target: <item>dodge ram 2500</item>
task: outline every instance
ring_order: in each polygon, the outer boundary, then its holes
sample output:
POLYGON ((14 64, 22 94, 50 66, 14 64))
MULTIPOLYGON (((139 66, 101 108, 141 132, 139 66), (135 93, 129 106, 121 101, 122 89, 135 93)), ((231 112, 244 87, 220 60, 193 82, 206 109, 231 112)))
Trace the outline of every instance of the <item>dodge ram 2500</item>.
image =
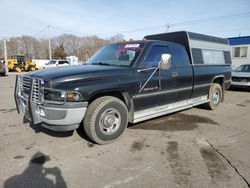
POLYGON ((23 114, 33 124, 57 131, 67 131, 76 129, 81 125, 90 139, 95 142, 101 144, 108 143, 118 138, 125 130, 129 122, 136 123, 185 109, 202 104, 214 111, 224 99, 224 90, 230 87, 231 79, 231 63, 230 48, 226 39, 189 32, 176 32, 145 36, 143 40, 116 43, 105 46, 89 59, 86 65, 72 66, 54 68, 32 72, 16 78, 15 99, 18 112, 23 114))

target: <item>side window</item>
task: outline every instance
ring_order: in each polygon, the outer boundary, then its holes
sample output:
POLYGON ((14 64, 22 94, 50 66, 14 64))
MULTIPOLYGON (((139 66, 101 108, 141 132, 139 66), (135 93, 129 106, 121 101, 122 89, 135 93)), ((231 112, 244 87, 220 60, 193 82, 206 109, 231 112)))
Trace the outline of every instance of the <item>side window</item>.
POLYGON ((203 50, 202 48, 202 52, 204 64, 223 64, 227 63, 225 61, 224 53, 223 51, 209 50, 203 50))
POLYGON ((174 65, 177 67, 182 67, 190 65, 190 62, 189 57, 185 48, 181 46, 177 45, 172 45, 171 44, 170 49, 172 56, 172 60, 174 60, 174 65))
POLYGON ((167 46, 153 46, 150 50, 148 54, 143 62, 141 66, 144 67, 157 67, 161 59, 161 55, 164 54, 169 53, 169 50, 167 46))
POLYGON ((61 65, 65 63, 65 61, 59 61, 59 62, 57 63, 61 65))

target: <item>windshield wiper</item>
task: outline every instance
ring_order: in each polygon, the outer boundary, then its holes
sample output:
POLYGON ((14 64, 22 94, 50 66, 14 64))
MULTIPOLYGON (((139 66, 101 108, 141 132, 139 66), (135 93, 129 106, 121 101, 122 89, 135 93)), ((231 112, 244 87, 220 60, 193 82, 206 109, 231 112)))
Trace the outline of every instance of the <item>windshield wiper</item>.
POLYGON ((93 65, 106 65, 110 66, 110 64, 102 62, 96 62, 94 63, 90 63, 93 65))

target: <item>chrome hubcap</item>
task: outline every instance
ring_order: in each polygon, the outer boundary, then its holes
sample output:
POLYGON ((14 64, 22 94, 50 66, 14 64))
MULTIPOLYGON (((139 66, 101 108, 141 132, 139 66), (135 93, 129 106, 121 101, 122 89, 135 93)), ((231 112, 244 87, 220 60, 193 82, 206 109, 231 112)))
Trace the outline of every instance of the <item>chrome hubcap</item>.
POLYGON ((217 90, 216 90, 213 95, 213 102, 216 106, 219 102, 220 100, 220 92, 217 90))
POLYGON ((118 110, 111 108, 113 109, 108 109, 101 114, 100 122, 99 123, 102 133, 106 135, 110 135, 114 133, 119 129, 121 122, 121 116, 118 110))

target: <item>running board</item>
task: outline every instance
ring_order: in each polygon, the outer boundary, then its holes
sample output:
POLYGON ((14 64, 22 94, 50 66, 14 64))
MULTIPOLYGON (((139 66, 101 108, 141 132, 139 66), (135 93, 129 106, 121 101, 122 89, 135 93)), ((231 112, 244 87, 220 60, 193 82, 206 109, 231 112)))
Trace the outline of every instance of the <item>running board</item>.
POLYGON ((186 109, 191 108, 194 106, 195 106, 209 102, 208 97, 208 95, 204 95, 204 96, 194 98, 178 102, 160 106, 155 107, 139 111, 135 112, 134 113, 134 120, 130 123, 136 123, 150 119, 164 115, 179 111, 186 109))

